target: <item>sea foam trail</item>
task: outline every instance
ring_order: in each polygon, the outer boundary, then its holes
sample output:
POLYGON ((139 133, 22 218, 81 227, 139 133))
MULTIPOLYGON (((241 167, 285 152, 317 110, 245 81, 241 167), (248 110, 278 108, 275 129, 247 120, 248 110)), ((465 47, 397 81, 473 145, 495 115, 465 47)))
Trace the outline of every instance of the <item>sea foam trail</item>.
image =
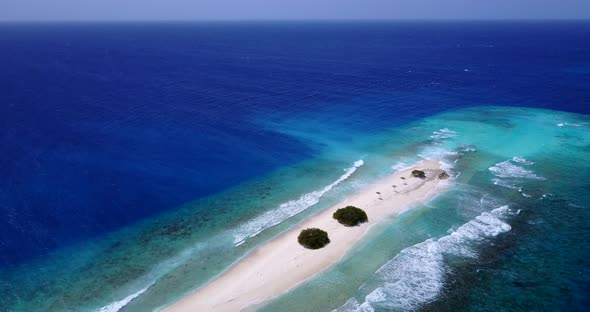
POLYGON ((397 311, 414 311, 424 304, 432 302, 438 298, 444 286, 445 275, 448 270, 445 257, 449 256, 467 258, 474 258, 478 256, 477 247, 487 243, 493 238, 500 234, 511 230, 511 226, 501 219, 511 213, 507 205, 484 213, 464 224, 450 234, 437 240, 430 239, 402 250, 398 255, 383 266, 375 273, 380 286, 367 295, 362 303, 353 298, 333 312, 357 311, 366 312, 378 310, 397 311))
POLYGON ((498 163, 488 169, 496 176, 502 178, 521 178, 528 179, 545 180, 545 178, 537 175, 532 171, 520 166, 513 164, 513 162, 526 165, 530 165, 534 164, 523 158, 516 158, 512 160, 513 161, 509 160, 498 163))
MULTIPOLYGON (((343 181, 352 175, 360 166, 364 165, 364 160, 359 160, 354 163, 352 167, 345 169, 345 173, 334 182, 320 190, 306 194, 297 200, 288 202, 280 205, 279 208, 268 212, 256 218, 241 226, 238 230, 238 234, 234 235, 234 242, 238 245, 242 244, 248 237, 253 237, 267 228, 280 223, 286 219, 299 213, 317 203, 324 194, 343 181)), ((158 279, 175 268, 179 265, 185 262, 187 258, 197 250, 202 248, 201 243, 185 250, 174 257, 165 261, 157 266, 154 270, 146 275, 151 281, 143 288, 121 300, 112 302, 96 310, 96 312, 115 312, 119 311, 144 293, 155 284, 158 279)))
POLYGON ((329 191, 342 182, 347 179, 360 167, 365 164, 363 160, 359 160, 354 163, 352 167, 345 169, 345 173, 332 183, 319 190, 314 191, 303 195, 297 200, 292 200, 282 204, 275 209, 268 211, 261 215, 239 226, 234 235, 234 243, 237 247, 242 244, 248 239, 257 235, 266 229, 279 224, 288 219, 300 213, 310 207, 318 203, 321 198, 329 191))
POLYGON ((492 181, 494 185, 498 185, 503 187, 511 189, 518 190, 520 189, 520 187, 513 184, 504 180, 497 178, 493 179, 492 180, 492 181))
POLYGON ((514 162, 519 163, 529 166, 530 166, 534 164, 534 162, 528 160, 522 157, 520 157, 516 156, 512 158, 513 163, 514 162))
MULTIPOLYGON (((433 132, 433 133, 430 137, 434 142, 434 144, 422 149, 418 154, 418 156, 424 159, 436 159, 440 160, 443 159, 460 157, 467 152, 475 151, 475 149, 468 148, 466 149, 461 148, 455 151, 448 150, 447 148, 441 146, 443 142, 456 136, 456 132, 447 128, 443 128, 433 132)), ((452 166, 443 162, 443 169, 448 169, 452 166)))
POLYGON ((557 126, 560 127, 570 126, 573 127, 578 127, 583 126, 579 124, 565 123, 558 123, 557 126))
POLYGON ((112 302, 96 310, 96 312, 117 312, 119 311, 144 293, 158 281, 163 276, 188 260, 188 259, 194 252, 203 248, 204 244, 197 244, 184 250, 175 256, 162 262, 143 277, 149 281, 144 281, 145 286, 136 292, 131 294, 124 298, 124 299, 112 302))
POLYGON ((396 172, 409 169, 412 168, 413 164, 411 162, 407 161, 399 161, 399 162, 391 166, 391 169, 395 172, 396 172))
POLYGON ((97 310, 97 312, 116 312, 120 310, 128 304, 133 300, 138 297, 150 288, 153 284, 153 283, 148 286, 129 296, 119 301, 114 302, 97 310))
POLYGON ((434 140, 442 140, 454 137, 456 136, 456 132, 447 128, 442 128, 444 129, 439 129, 438 131, 434 131, 430 138, 434 140))

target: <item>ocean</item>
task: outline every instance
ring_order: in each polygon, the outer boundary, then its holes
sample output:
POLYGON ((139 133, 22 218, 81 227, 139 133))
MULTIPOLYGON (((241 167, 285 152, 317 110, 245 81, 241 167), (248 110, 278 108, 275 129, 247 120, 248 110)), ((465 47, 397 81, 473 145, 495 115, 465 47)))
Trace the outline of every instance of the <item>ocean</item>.
POLYGON ((442 158, 453 177, 451 189, 425 204, 373 229, 341 262, 286 294, 252 309, 269 311, 583 311, 590 303, 590 196, 587 191, 590 185, 590 21, 509 21, 487 22, 448 21, 357 22, 74 23, 0 24, 0 177, 0 311, 155 311, 208 282, 259 245, 378 178, 423 158, 442 158))

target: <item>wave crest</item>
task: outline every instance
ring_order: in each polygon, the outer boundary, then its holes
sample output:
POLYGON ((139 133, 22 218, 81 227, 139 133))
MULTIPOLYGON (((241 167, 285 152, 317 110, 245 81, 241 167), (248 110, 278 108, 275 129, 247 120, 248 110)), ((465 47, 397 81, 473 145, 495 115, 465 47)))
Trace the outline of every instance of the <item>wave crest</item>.
POLYGON ((352 167, 345 169, 345 173, 332 183, 319 190, 314 191, 303 195, 298 199, 289 201, 280 205, 276 209, 270 210, 255 218, 239 226, 235 231, 233 243, 238 246, 244 243, 248 238, 252 238, 266 229, 279 224, 288 219, 300 213, 310 207, 318 203, 321 198, 329 191, 342 182, 347 179, 360 167, 364 165, 364 160, 359 160, 354 163, 352 167))
POLYGON ((434 140, 443 140, 454 137, 456 136, 456 132, 447 128, 443 128, 436 131, 434 131, 430 138, 434 140))
POLYGON ((516 156, 512 158, 513 163, 514 162, 519 163, 529 166, 534 164, 534 162, 528 160, 525 158, 516 156))
POLYGON ((130 295, 123 299, 122 300, 113 302, 108 305, 103 307, 96 311, 99 312, 116 312, 120 310, 136 298, 138 297, 149 289, 153 284, 153 283, 148 286, 142 289, 135 293, 130 295))
POLYGON ((484 212, 474 219, 466 223, 450 234, 437 240, 430 239, 402 250, 398 255, 379 269, 376 273, 380 286, 366 296, 364 302, 360 303, 353 297, 333 312, 357 311, 364 312, 379 310, 409 311, 417 309, 424 304, 432 302, 438 298, 443 288, 447 266, 445 262, 445 256, 451 256, 469 258, 477 257, 477 246, 488 241, 499 234, 511 231, 511 226, 501 219, 510 213, 509 206, 503 206, 488 212, 484 212))
MULTIPOLYGON (((521 178, 526 179, 545 180, 545 178, 537 175, 532 171, 520 166, 515 165, 509 160, 507 160, 496 164, 488 169, 496 176, 502 178, 521 178)), ((525 165, 532 165, 532 163, 525 160, 527 159, 518 158, 519 160, 513 162, 521 163, 521 159, 525 161, 525 165)))

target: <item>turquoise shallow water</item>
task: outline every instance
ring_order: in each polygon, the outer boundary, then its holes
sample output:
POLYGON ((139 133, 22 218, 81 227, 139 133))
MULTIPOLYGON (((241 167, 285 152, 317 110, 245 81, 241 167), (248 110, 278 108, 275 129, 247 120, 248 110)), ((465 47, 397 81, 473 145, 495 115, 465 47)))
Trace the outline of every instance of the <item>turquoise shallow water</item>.
POLYGON ((590 166, 587 162, 590 143, 590 117, 542 110, 488 107, 455 111, 428 118, 405 129, 392 132, 392 136, 413 132, 414 137, 425 136, 424 132, 446 129, 433 134, 441 138, 423 154, 442 156, 452 166, 455 177, 452 189, 423 207, 408 212, 390 223, 376 229, 343 261, 330 270, 310 280, 300 287, 262 307, 261 311, 403 311, 407 310, 462 311, 518 310, 523 311, 583 310, 587 302, 589 249, 586 243, 590 237, 588 181, 590 166))
POLYGON ((309 120, 321 120, 321 113, 293 118, 278 118, 268 125, 297 138, 312 138, 325 147, 318 157, 284 168, 221 193, 186 205, 178 210, 100 239, 85 247, 85 256, 70 258, 67 251, 58 252, 29 266, 42 268, 48 282, 39 286, 39 270, 32 276, 27 266, 3 275, 3 279, 24 281, 13 294, 14 311, 145 311, 157 309, 208 281, 260 244, 373 180, 423 158, 443 159, 454 177, 452 188, 432 201, 372 230, 360 244, 338 264, 277 299, 256 308, 262 311, 339 311, 466 310, 473 311, 505 308, 519 310, 581 309, 587 300, 589 251, 585 244, 589 237, 588 189, 590 132, 589 116, 547 110, 503 107, 479 107, 447 112, 383 131, 362 134, 342 132, 346 125, 332 124, 313 136, 309 120))
POLYGON ((301 302, 309 302, 307 309, 327 310, 365 304, 377 309, 483 310, 487 307, 515 310, 579 309, 588 304, 587 249, 587 116, 530 109, 488 107, 494 105, 545 108, 588 114, 590 93, 590 23, 582 21, 420 22, 345 22, 1 24, 0 129, 0 311, 152 311, 206 282, 262 243, 378 177, 425 157, 446 157, 457 177, 453 191, 373 232, 357 250, 372 255, 364 259, 351 253, 348 267, 339 266, 264 308, 268 310, 302 310, 301 302), (407 296, 401 307, 394 294, 409 289, 398 280, 401 275, 423 279, 409 279, 420 296, 407 296), (511 229, 493 236, 475 230, 486 222, 511 229), (449 228, 464 234, 472 229, 482 241, 457 234, 449 236, 449 228), (417 263, 430 271, 416 271, 398 264, 417 263), (467 258, 457 246, 473 246, 467 258), (321 284, 333 287, 330 298, 321 284))

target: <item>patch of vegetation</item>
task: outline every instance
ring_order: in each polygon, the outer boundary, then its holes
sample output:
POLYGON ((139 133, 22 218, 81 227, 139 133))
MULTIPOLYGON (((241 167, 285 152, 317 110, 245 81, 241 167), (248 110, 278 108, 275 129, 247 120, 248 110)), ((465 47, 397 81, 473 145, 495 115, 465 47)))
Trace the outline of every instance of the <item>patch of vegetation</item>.
POLYGON ((420 170, 413 170, 411 174, 412 174, 413 177, 424 179, 426 178, 426 175, 424 171, 420 170))
POLYGON ((309 228, 301 231, 300 235, 298 237, 298 242, 304 247, 310 249, 319 249, 325 246, 331 242, 328 236, 327 232, 317 228, 309 228))
POLYGON ((362 209, 352 206, 346 206, 348 207, 338 209, 333 215, 333 218, 337 220, 340 223, 346 226, 355 226, 368 221, 367 214, 362 209))

